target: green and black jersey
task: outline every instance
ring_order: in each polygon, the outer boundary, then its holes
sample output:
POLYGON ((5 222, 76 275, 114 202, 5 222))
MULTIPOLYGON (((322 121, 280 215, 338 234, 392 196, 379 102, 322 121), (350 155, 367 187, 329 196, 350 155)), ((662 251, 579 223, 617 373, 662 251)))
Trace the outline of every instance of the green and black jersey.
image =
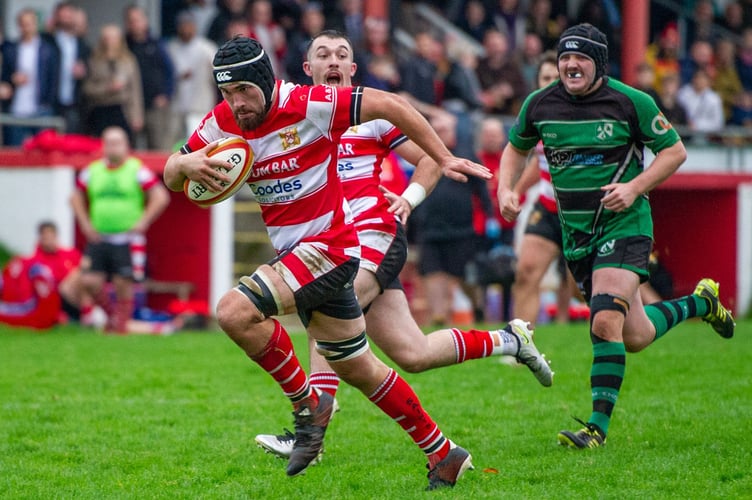
POLYGON ((602 86, 591 94, 581 97, 570 96, 559 81, 531 94, 524 102, 517 121, 509 133, 509 140, 515 148, 525 151, 529 150, 542 140, 558 204, 564 239, 564 255, 569 261, 583 258, 606 241, 640 235, 653 238, 652 218, 647 196, 640 196, 628 210, 618 213, 604 209, 601 204, 602 186, 616 182, 628 182, 644 170, 643 151, 646 145, 654 154, 680 141, 679 136, 662 114, 651 97, 619 81, 605 77, 602 86))

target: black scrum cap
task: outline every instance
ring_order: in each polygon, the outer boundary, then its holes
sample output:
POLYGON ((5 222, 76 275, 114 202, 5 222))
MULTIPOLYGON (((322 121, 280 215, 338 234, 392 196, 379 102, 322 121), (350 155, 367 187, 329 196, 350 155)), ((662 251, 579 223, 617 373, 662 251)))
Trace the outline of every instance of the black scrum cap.
POLYGON ((216 84, 221 86, 225 84, 241 82, 255 86, 260 89, 264 97, 266 111, 270 108, 272 95, 275 84, 275 76, 268 56, 259 42, 252 38, 237 36, 223 44, 218 50, 213 59, 213 73, 216 84))
POLYGON ((608 63, 608 45, 606 36, 597 28, 588 23, 583 23, 571 27, 564 31, 559 40, 557 50, 557 61, 564 53, 577 53, 589 58, 594 62, 595 68, 595 79, 596 81, 607 73, 608 63))

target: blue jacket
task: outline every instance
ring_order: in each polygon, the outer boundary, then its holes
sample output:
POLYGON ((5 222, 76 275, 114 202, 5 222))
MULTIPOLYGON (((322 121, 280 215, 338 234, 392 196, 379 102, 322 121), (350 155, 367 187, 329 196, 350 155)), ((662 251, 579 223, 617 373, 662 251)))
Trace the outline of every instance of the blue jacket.
MULTIPOLYGON (((59 76, 60 57, 57 45, 44 37, 40 37, 40 41, 38 62, 37 101, 41 111, 52 112, 57 99, 59 76)), ((3 42, 0 48, 2 55, 2 69, 0 73, 0 80, 11 83, 11 76, 17 70, 18 62, 19 42, 3 42)), ((11 99, 2 102, 2 111, 8 111, 11 99)))

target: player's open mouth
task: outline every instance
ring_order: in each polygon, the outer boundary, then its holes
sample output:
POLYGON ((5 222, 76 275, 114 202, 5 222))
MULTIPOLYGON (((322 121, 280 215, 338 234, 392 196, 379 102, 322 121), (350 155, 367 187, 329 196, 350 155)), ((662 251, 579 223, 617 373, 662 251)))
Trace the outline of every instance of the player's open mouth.
POLYGON ((569 78, 580 78, 583 76, 581 72, 575 71, 569 71, 568 70, 567 75, 569 78))
POLYGON ((327 84, 332 85, 337 85, 341 83, 342 79, 342 77, 340 73, 335 72, 331 72, 326 74, 326 80, 327 84))

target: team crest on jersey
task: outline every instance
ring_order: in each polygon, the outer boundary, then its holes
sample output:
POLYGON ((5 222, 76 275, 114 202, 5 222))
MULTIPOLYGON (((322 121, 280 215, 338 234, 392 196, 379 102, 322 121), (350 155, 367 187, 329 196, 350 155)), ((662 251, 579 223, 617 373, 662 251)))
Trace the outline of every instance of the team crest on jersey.
POLYGON ((596 137, 600 140, 605 140, 613 136, 613 123, 602 123, 597 126, 596 137))
POLYGON ((601 246, 598 250, 598 256, 605 256, 613 254, 615 250, 615 240, 610 240, 601 245, 601 246))
POLYGON ((294 146, 300 145, 301 141, 296 127, 292 127, 279 133, 284 151, 294 146))

